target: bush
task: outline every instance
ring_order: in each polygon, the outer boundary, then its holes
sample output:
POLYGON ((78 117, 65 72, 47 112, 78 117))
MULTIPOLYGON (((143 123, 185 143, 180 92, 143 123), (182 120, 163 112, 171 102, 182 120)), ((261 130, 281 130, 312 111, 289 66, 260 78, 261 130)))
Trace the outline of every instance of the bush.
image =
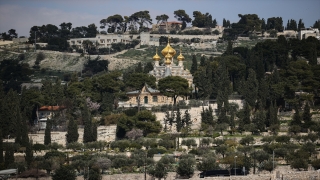
POLYGON ((41 52, 40 52, 37 54, 36 61, 42 62, 41 61, 45 59, 45 54, 41 52))
POLYGON ((62 166, 58 169, 57 169, 55 173, 52 177, 52 180, 74 180, 76 179, 76 175, 74 169, 70 166, 67 165, 67 166, 64 165, 62 166))
POLYGON ((317 170, 320 169, 320 159, 315 159, 317 160, 313 160, 311 163, 312 167, 317 170))
POLYGON ((221 33, 217 30, 214 30, 212 33, 215 35, 219 35, 221 33))
POLYGON ((47 177, 47 174, 45 172, 35 169, 30 169, 28 170, 23 172, 17 177, 22 178, 30 178, 28 177, 36 178, 43 177, 47 177))

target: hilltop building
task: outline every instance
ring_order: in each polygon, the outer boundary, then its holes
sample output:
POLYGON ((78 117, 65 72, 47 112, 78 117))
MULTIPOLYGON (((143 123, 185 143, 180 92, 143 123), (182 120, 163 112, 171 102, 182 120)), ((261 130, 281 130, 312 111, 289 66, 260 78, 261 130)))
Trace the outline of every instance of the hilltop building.
POLYGON ((301 29, 298 33, 298 38, 299 40, 306 39, 309 37, 314 37, 318 39, 320 39, 319 33, 319 29, 315 28, 305 28, 301 29))
MULTIPOLYGON (((184 69, 183 61, 185 60, 180 48, 180 53, 177 57, 177 65, 174 61, 174 57, 176 54, 176 50, 171 47, 168 39, 168 44, 161 52, 164 58, 159 57, 157 50, 153 58, 154 64, 154 69, 149 72, 149 74, 155 77, 157 82, 161 79, 170 76, 179 76, 186 79, 188 81, 190 88, 193 84, 193 77, 189 71, 190 70, 184 69)), ((151 108, 152 106, 156 106, 168 104, 174 104, 172 97, 168 97, 163 95, 157 90, 152 88, 146 85, 140 90, 132 91, 126 93, 129 98, 129 100, 125 102, 119 102, 119 107, 131 107, 138 106, 142 107, 151 108)), ((182 97, 178 97, 177 102, 184 99, 182 97)))

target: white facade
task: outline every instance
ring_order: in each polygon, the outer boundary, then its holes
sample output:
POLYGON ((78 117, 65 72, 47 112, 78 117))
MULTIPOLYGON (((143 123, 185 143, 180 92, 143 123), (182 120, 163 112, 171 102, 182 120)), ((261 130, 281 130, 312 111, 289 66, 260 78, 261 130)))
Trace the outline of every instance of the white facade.
POLYGON ((320 38, 319 35, 319 29, 315 28, 305 28, 303 29, 302 29, 298 32, 298 36, 299 40, 305 39, 309 37, 309 36, 314 37, 318 39, 320 38))
POLYGON ((125 44, 126 44, 132 41, 128 35, 114 34, 106 34, 108 35, 102 34, 97 34, 95 38, 75 38, 68 40, 70 47, 76 46, 76 47, 80 49, 84 48, 82 46, 83 41, 88 40, 92 42, 93 44, 99 48, 107 48, 111 47, 111 44, 114 43, 119 43, 121 42, 125 44))

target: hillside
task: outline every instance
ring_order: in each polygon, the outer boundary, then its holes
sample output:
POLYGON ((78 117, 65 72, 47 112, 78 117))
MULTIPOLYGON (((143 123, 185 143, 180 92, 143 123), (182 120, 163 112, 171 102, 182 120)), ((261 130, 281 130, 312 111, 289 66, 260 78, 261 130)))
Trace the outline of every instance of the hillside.
MULTIPOLYGON (((19 59, 26 63, 30 64, 30 67, 34 66, 36 59, 38 53, 44 53, 44 59, 40 63, 40 69, 48 69, 56 71, 72 72, 73 71, 80 71, 85 63, 87 62, 88 56, 82 56, 78 53, 70 53, 51 51, 38 50, 37 53, 33 52, 20 53, 0 50, 0 61, 7 59, 19 59)), ((138 60, 132 60, 123 58, 119 59, 112 56, 126 52, 127 51, 123 51, 121 52, 110 56, 108 55, 100 55, 101 60, 109 60, 110 64, 109 65, 109 70, 124 69, 130 66, 139 62, 138 60)), ((98 55, 91 55, 91 59, 95 59, 98 55)))

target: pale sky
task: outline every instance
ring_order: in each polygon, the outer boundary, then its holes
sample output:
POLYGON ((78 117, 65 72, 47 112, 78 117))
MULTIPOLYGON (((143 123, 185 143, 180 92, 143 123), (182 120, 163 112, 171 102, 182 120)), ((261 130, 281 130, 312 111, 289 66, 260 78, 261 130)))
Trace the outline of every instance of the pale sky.
POLYGON ((48 24, 52 24, 58 26, 64 22, 71 22, 73 27, 86 26, 94 22, 97 27, 100 27, 100 20, 115 14, 119 14, 123 16, 129 16, 136 12, 145 10, 149 11, 154 23, 156 23, 155 16, 163 14, 169 15, 169 21, 175 21, 173 11, 183 9, 193 20, 193 11, 199 11, 204 14, 208 12, 214 18, 218 21, 218 25, 222 25, 223 17, 231 22, 239 22, 238 14, 256 14, 261 18, 267 19, 271 17, 282 17, 284 27, 289 19, 295 19, 297 22, 302 19, 306 27, 312 26, 316 20, 320 19, 320 0, 0 0, 0 33, 6 32, 10 29, 16 29, 19 36, 29 36, 29 31, 32 26, 40 26, 48 24))

